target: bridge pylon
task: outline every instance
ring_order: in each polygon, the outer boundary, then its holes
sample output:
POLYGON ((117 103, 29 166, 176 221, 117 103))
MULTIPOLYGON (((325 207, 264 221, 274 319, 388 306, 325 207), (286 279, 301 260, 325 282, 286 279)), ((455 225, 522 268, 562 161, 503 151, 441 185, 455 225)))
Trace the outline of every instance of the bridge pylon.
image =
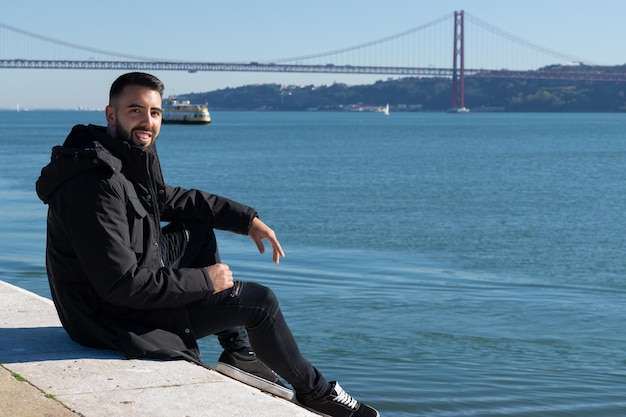
POLYGON ((452 112, 468 112, 467 108, 465 107, 464 96, 465 69, 464 64, 464 10, 454 12, 454 26, 453 49, 453 65, 452 88, 452 112))

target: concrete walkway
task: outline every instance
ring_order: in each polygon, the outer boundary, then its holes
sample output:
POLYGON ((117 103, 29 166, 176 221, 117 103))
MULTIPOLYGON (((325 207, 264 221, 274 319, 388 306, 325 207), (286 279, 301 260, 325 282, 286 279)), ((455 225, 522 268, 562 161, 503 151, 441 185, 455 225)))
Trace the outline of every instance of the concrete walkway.
MULTIPOLYGON (((59 416, 54 411, 55 399, 77 414, 84 417, 111 417, 122 416, 145 417, 311 417, 316 415, 290 402, 274 397, 215 372, 184 361, 164 362, 141 360, 126 360, 120 355, 114 352, 85 348, 71 341, 62 328, 52 302, 47 299, 4 282, 0 281, 0 364, 15 376, 19 375, 26 382, 20 382, 11 376, 0 378, 0 402, 5 403, 6 398, 23 384, 25 394, 31 385, 38 389, 27 395, 38 395, 50 403, 46 414, 25 411, 24 416, 59 416)), ((24 402, 20 407, 39 406, 42 402, 40 397, 24 402)), ((0 416, 21 414, 2 414, 7 409, 0 407, 0 416)))

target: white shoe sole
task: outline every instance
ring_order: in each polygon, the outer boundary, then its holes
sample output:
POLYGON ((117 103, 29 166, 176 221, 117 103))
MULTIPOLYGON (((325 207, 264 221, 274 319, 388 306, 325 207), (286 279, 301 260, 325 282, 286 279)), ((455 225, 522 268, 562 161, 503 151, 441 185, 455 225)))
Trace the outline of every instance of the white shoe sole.
POLYGON ((246 372, 233 366, 218 361, 214 369, 218 372, 233 379, 261 390, 265 392, 290 401, 294 395, 292 390, 269 381, 252 374, 246 372))

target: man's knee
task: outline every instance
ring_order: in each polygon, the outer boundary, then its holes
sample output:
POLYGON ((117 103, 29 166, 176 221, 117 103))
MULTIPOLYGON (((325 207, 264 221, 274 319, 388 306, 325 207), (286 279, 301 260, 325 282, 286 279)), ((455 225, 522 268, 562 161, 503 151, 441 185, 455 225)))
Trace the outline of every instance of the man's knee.
POLYGON ((257 306, 262 307, 266 310, 272 313, 279 308, 279 303, 277 298, 275 294, 271 288, 256 283, 246 282, 243 286, 242 291, 249 293, 248 296, 252 298, 253 303, 257 306))

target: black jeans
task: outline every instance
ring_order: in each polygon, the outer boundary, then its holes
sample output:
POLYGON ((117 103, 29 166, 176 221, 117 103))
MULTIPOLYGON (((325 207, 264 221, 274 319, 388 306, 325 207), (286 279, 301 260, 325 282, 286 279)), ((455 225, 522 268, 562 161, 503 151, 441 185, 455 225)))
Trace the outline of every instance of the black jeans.
MULTIPOLYGON (((204 300, 187 306, 193 331, 197 339, 210 335, 231 335, 243 326, 247 331, 251 346, 261 360, 289 383, 300 396, 320 397, 329 391, 329 384, 319 371, 304 358, 284 318, 277 299, 271 289, 256 283, 238 281, 232 289, 217 293, 204 300)), ((186 224, 183 231, 188 240, 183 246, 183 253, 176 263, 181 267, 203 267, 220 261, 215 235, 212 229, 200 224, 186 224)), ((180 226, 171 225, 174 230, 180 226)), ((169 232, 166 226, 164 233, 169 232)))

